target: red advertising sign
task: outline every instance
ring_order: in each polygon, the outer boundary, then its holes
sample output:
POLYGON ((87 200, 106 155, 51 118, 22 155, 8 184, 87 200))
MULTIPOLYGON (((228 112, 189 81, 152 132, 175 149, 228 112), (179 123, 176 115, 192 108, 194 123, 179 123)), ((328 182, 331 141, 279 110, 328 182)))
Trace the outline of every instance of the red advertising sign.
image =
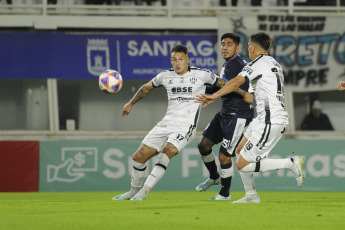
POLYGON ((39 141, 0 141, 0 192, 38 192, 39 161, 39 141))

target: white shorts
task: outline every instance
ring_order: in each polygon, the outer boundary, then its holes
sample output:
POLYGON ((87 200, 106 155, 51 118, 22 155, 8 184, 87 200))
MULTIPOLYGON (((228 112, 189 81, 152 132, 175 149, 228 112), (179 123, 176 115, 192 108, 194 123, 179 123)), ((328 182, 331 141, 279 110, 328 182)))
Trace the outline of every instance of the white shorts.
POLYGON ((173 144, 177 148, 179 152, 188 144, 194 139, 196 132, 196 128, 194 124, 184 123, 185 122, 169 121, 163 120, 158 122, 156 126, 149 132, 142 142, 144 144, 154 148, 159 152, 160 152, 164 145, 168 142, 173 144))
POLYGON ((286 128, 286 124, 271 124, 259 123, 257 119, 254 119, 250 124, 246 131, 244 135, 248 140, 244 146, 240 153, 243 158, 249 162, 257 162, 264 158, 268 156, 270 152, 282 136, 286 128))

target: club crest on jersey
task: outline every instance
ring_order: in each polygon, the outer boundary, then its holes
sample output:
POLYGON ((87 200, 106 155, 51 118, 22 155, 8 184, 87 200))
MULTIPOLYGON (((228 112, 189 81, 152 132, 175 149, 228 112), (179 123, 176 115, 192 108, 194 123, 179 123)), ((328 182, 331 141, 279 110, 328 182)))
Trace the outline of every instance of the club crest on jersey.
POLYGON ((194 84, 197 82, 197 78, 193 77, 191 79, 190 77, 190 81, 193 85, 194 84))
POLYGON ((93 75, 97 76, 99 75, 106 70, 110 68, 110 64, 108 40, 106 39, 88 39, 87 48, 87 62, 88 72, 93 75))

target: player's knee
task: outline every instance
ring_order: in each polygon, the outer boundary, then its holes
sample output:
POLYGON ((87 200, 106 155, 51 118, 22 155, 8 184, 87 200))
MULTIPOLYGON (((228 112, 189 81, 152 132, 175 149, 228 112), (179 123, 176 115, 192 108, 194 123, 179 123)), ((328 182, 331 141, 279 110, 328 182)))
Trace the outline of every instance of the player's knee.
POLYGON ((220 164, 223 165, 227 164, 231 162, 231 157, 228 156, 224 154, 220 153, 218 157, 219 159, 220 164))
POLYGON ((201 155, 205 155, 209 154, 212 150, 212 145, 207 144, 205 141, 201 140, 198 144, 198 149, 201 155))
POLYGON ((178 149, 175 147, 168 146, 164 146, 161 152, 167 155, 169 158, 170 159, 174 156, 178 154, 178 149))
POLYGON ((238 164, 237 162, 236 164, 237 170, 241 172, 242 172, 243 166, 238 164))
POLYGON ((243 159, 239 159, 238 157, 238 160, 236 162, 236 166, 238 170, 238 171, 243 172, 254 172, 255 166, 257 164, 251 164, 245 160, 243 159))
POLYGON ((133 154, 132 159, 137 162, 142 163, 144 163, 148 160, 147 157, 143 156, 145 155, 138 154, 138 152, 137 152, 133 154))

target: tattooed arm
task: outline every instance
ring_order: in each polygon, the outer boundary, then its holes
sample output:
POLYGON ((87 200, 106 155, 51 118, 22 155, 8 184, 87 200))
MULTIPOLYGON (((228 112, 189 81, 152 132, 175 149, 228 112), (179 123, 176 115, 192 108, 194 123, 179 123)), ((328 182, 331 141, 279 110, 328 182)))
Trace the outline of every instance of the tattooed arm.
MULTIPOLYGON (((233 91, 234 92, 239 95, 242 96, 245 102, 251 104, 253 103, 253 95, 244 90, 240 89, 242 88, 238 88, 233 91)), ((224 87, 227 82, 220 78, 219 78, 216 85, 220 88, 224 87)))
POLYGON ((149 94, 154 88, 152 84, 152 81, 150 81, 140 87, 136 93, 130 101, 124 105, 122 113, 122 116, 127 116, 131 112, 132 108, 133 105, 140 100, 149 94))

